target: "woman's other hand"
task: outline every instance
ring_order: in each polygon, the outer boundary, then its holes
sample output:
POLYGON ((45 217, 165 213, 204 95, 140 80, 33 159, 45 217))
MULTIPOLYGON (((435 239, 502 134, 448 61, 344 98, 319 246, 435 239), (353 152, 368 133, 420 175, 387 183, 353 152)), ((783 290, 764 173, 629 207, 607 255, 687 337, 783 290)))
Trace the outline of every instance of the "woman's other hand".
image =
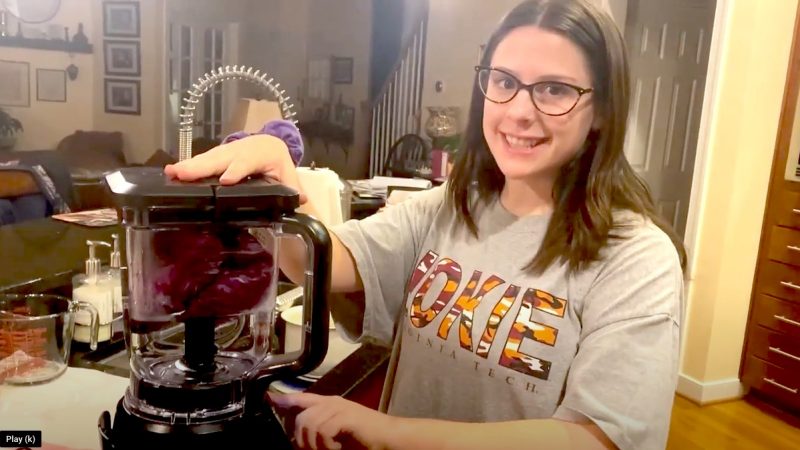
POLYGON ((288 424, 287 431, 292 432, 296 447, 301 449, 326 450, 337 450, 345 448, 383 448, 387 435, 391 430, 393 418, 389 416, 338 396, 327 396, 305 393, 283 395, 270 393, 270 399, 277 410, 288 415, 288 424))
POLYGON ((218 146, 204 153, 190 159, 166 166, 164 170, 168 176, 183 181, 192 181, 206 177, 219 175, 220 183, 224 185, 232 185, 251 175, 260 175, 271 178, 299 192, 301 205, 306 202, 306 196, 302 193, 294 163, 291 158, 288 148, 281 139, 268 135, 254 135, 218 146))

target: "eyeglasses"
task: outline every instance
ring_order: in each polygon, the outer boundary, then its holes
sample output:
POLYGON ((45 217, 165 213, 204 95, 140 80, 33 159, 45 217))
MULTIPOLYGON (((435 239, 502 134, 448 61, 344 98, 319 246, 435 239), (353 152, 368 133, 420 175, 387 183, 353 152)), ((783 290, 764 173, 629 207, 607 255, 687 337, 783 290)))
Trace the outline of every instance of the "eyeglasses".
POLYGON ((478 83, 481 90, 487 100, 500 104, 510 102, 523 89, 529 92, 533 104, 539 111, 547 115, 554 116, 564 115, 573 110, 582 96, 594 90, 590 88, 583 88, 567 83, 556 81, 543 81, 530 84, 525 84, 512 74, 504 70, 482 66, 476 66, 478 83))

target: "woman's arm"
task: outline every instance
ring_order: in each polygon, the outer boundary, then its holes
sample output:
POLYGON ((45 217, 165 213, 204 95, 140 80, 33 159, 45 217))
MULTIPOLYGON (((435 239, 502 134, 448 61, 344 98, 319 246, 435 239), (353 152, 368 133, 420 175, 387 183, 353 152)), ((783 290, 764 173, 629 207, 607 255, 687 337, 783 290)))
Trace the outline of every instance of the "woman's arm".
POLYGON ((616 448, 607 436, 593 423, 580 424, 554 419, 535 419, 488 423, 472 423, 392 417, 340 397, 321 396, 313 394, 269 395, 274 405, 280 410, 291 412, 302 411, 292 420, 291 414, 288 423, 296 445, 300 448, 326 449, 359 448, 395 450, 467 450, 540 448, 553 449, 611 449, 616 448))
POLYGON ((594 424, 580 424, 554 419, 537 419, 487 423, 473 423, 453 422, 425 419, 414 419, 396 418, 385 449, 442 450, 463 450, 506 449, 515 450, 523 448, 562 449, 576 449, 587 450, 616 448, 606 435, 594 424))

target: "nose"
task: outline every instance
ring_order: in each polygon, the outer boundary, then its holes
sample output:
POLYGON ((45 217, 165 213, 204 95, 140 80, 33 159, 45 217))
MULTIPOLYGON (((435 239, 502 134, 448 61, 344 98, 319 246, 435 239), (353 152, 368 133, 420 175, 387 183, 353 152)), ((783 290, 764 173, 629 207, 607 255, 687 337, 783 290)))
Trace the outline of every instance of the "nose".
POLYGON ((535 106, 529 91, 525 89, 521 89, 511 101, 507 103, 508 107, 507 115, 514 120, 524 121, 529 122, 535 120, 538 116, 539 112, 535 106))

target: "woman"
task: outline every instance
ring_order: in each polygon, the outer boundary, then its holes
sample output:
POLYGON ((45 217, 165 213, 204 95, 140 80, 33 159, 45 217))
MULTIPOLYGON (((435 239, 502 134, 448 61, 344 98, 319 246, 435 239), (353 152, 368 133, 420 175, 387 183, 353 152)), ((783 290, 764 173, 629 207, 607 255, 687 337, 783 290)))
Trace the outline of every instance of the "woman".
MULTIPOLYGON (((655 213, 650 195, 625 160, 622 148, 628 110, 628 72, 623 42, 611 18, 584 0, 530 0, 511 11, 490 38, 476 76, 464 148, 448 184, 362 221, 351 221, 333 229, 332 291, 365 293, 331 305, 338 324, 355 337, 368 337, 393 344, 393 353, 380 413, 342 399, 302 394, 274 398, 276 406, 303 410, 296 418, 295 437, 299 447, 340 448, 354 442, 372 448, 664 448, 677 376, 682 296, 683 247, 655 213)), ((297 177, 282 141, 258 135, 165 169, 173 176, 186 180, 219 173, 223 182, 234 182, 251 173, 266 173, 297 189, 297 177)), ((299 265, 284 260, 281 267, 294 279, 299 265)))

